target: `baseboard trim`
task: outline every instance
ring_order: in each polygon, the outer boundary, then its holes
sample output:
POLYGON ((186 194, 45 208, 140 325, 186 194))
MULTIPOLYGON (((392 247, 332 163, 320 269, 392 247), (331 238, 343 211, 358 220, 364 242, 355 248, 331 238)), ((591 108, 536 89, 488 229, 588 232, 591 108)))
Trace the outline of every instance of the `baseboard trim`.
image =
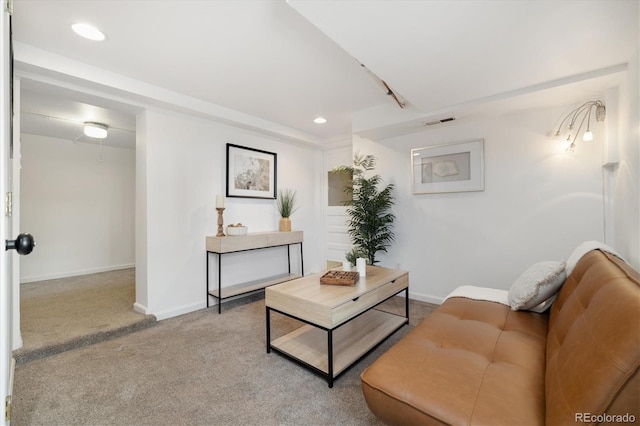
POLYGON ((409 295, 410 299, 412 299, 416 300, 433 304, 440 305, 444 302, 444 298, 412 292, 410 290, 409 295))
POLYGON ((152 314, 156 317, 158 321, 181 315, 196 311, 202 309, 206 307, 204 302, 201 302, 188 305, 184 305, 178 308, 156 313, 150 312, 152 314))
POLYGON ((127 269, 136 267, 134 262, 129 264, 125 264, 94 268, 50 274, 40 275, 39 276, 23 277, 19 280, 21 284, 40 281, 86 275, 97 273, 127 269))
POLYGON ((133 310, 138 313, 140 313, 145 315, 149 314, 147 312, 147 307, 143 305, 136 302, 133 305, 133 310))

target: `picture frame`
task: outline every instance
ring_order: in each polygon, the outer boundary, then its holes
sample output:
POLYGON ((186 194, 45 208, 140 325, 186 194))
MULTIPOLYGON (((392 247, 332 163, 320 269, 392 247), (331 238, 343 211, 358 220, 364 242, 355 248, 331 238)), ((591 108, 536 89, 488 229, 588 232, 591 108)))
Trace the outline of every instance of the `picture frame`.
POLYGON ((277 154, 275 153, 248 147, 227 143, 226 148, 226 197, 253 198, 276 199, 277 189, 277 154))
POLYGON ((444 193, 453 192, 484 191, 484 139, 478 139, 470 141, 453 143, 413 149, 411 151, 411 164, 412 190, 413 194, 444 193))

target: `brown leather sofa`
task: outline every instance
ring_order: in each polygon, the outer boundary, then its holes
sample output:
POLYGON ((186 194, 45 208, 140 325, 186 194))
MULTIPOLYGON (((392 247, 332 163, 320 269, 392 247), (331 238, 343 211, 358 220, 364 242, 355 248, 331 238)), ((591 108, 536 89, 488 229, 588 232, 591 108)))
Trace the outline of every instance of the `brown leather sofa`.
POLYGON ((549 312, 542 314, 525 311, 514 311, 502 304, 457 297, 447 300, 420 324, 362 373, 362 387, 367 404, 373 413, 387 424, 508 425, 548 425, 640 422, 640 275, 617 257, 595 249, 583 256, 566 280, 549 312))

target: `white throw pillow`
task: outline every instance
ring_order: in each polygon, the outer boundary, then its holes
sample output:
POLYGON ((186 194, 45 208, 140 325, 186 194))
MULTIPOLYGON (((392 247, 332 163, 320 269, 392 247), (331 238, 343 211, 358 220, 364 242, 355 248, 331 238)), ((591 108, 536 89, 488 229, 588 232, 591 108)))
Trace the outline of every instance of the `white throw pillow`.
POLYGON ((527 310, 532 311, 538 313, 542 313, 548 310, 551 306, 557 297, 558 293, 556 293, 548 299, 544 301, 538 305, 527 310))
POLYGON ((513 284, 509 290, 508 295, 509 304, 513 310, 529 310, 536 307, 556 294, 566 279, 565 265, 565 261, 544 261, 532 265, 520 275, 520 276, 513 284))

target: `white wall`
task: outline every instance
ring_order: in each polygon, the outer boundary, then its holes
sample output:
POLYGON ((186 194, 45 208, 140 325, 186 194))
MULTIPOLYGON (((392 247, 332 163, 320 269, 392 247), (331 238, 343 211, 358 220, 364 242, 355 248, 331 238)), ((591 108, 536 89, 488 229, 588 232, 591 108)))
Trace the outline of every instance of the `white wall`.
POLYGON ((21 281, 25 282, 70 276, 134 266, 135 150, 102 146, 103 163, 99 163, 100 147, 96 145, 33 135, 22 134, 21 200, 21 230, 32 234, 36 241, 36 247, 30 256, 21 257, 21 281))
MULTIPOLYGON (((206 269, 205 238, 217 233, 216 194, 225 194, 226 142, 276 153, 278 166, 277 187, 296 189, 301 207, 292 215, 293 229, 304 230, 304 249, 305 273, 316 272, 321 268, 322 247, 320 243, 322 218, 319 191, 322 166, 322 153, 316 149, 301 147, 223 124, 167 111, 149 110, 138 120, 138 133, 145 136, 145 141, 138 141, 139 162, 144 162, 146 171, 145 182, 137 182, 146 192, 146 217, 138 217, 138 237, 146 232, 146 271, 138 271, 137 281, 146 275, 146 300, 137 297, 137 309, 165 318, 205 307, 206 269)), ((286 268, 286 248, 234 254, 224 258, 223 281, 224 286, 276 274, 286 268)), ((274 200, 226 198, 224 215, 225 224, 241 222, 249 227, 249 232, 278 230, 278 217, 274 200)), ((297 245, 292 250, 292 267, 297 267, 297 245)), ((211 267, 215 269, 215 259, 211 259, 211 267)), ((137 247, 140 254, 145 247, 137 247)))
POLYGON ((147 261, 147 139, 146 130, 147 128, 146 111, 143 111, 136 116, 136 185, 135 208, 135 248, 136 270, 136 289, 134 306, 134 310, 143 313, 147 311, 148 302, 147 279, 148 262, 147 261))
POLYGON ((640 87, 640 73, 638 45, 637 45, 634 54, 630 61, 627 76, 619 91, 620 119, 617 142, 618 162, 613 183, 613 209, 614 231, 616 247, 636 269, 640 271, 640 134, 640 109, 639 105, 640 87))
POLYGON ((601 171, 603 125, 591 126, 596 140, 592 144, 580 143, 574 154, 564 153, 548 135, 567 108, 529 110, 475 120, 462 118, 455 123, 417 133, 374 142, 360 138, 354 138, 354 150, 379 157, 376 172, 395 185, 396 240, 387 255, 380 255, 382 266, 398 267, 410 271, 410 297, 438 303, 458 285, 475 285, 506 289, 528 266, 537 261, 566 259, 574 248, 584 240, 603 240, 603 205, 601 171), (484 138, 485 176, 485 190, 480 192, 411 195, 410 154, 411 148, 484 138))

